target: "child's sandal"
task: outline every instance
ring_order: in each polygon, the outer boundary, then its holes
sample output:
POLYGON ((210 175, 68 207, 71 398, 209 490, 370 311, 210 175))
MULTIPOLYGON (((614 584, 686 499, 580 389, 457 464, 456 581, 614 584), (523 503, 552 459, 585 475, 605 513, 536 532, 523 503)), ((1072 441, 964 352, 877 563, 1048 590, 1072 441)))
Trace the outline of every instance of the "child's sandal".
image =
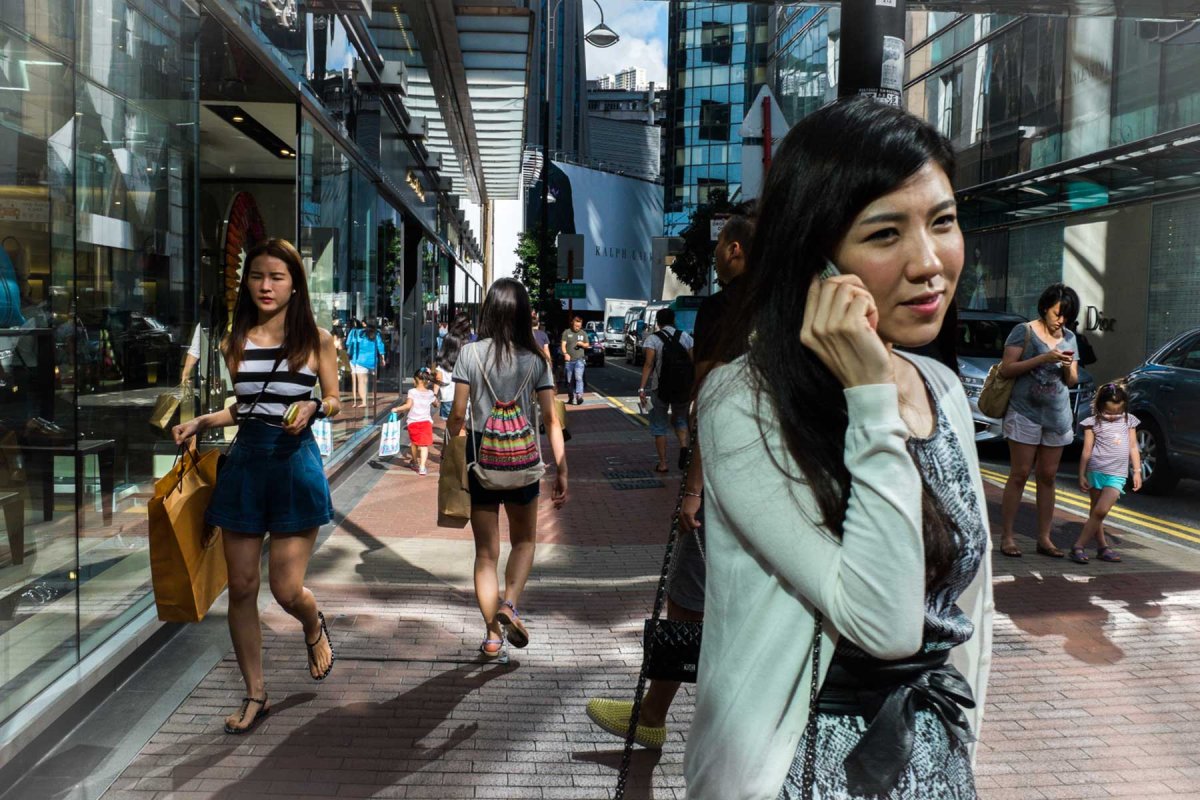
POLYGON ((1107 562, 1121 562, 1122 558, 1110 547, 1099 548, 1097 555, 1097 559, 1107 562))
POLYGON ((1072 547, 1069 553, 1069 559, 1073 562, 1080 564, 1089 564, 1089 559, 1083 547, 1072 547))

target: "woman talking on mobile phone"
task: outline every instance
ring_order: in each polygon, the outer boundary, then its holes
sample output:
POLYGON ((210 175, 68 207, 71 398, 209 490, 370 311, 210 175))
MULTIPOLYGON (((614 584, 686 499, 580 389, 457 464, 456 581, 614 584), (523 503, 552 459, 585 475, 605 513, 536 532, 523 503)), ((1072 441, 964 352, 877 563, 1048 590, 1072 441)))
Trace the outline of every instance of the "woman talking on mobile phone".
POLYGON ((685 762, 689 798, 696 800, 775 800, 781 798, 924 800, 969 800, 976 797, 971 761, 990 664, 991 591, 988 528, 969 406, 957 377, 937 360, 900 352, 937 342, 962 269, 963 249, 952 186, 954 158, 950 143, 928 124, 898 109, 858 97, 832 104, 800 121, 787 135, 766 178, 741 313, 751 335, 748 354, 710 373, 699 391, 697 412, 708 508, 706 614, 695 710, 685 762), (840 274, 819 278, 830 261, 840 274))
POLYGON ((1060 282, 1046 287, 1038 301, 1038 319, 1015 326, 1006 340, 1000 371, 1003 376, 1015 380, 1003 423, 1003 432, 1010 448, 1011 466, 1002 499, 1003 528, 1000 551, 1007 557, 1022 557, 1022 552, 1014 541, 1014 525, 1028 477, 1036 468, 1037 554, 1055 558, 1064 558, 1065 552, 1055 546, 1050 537, 1056 497, 1056 476, 1064 447, 1074 441, 1074 419, 1068 390, 1077 385, 1079 360, 1076 336, 1065 324, 1078 316, 1079 298, 1074 290, 1060 282))
POLYGON ((201 416, 172 430, 179 445, 204 430, 237 424, 238 433, 219 475, 206 517, 207 523, 221 527, 229 577, 229 628, 247 693, 238 711, 225 718, 225 732, 238 735, 252 728, 270 711, 262 667, 262 636, 257 604, 263 536, 270 531, 269 558, 270 589, 277 602, 303 625, 309 674, 315 680, 323 680, 333 668, 334 654, 323 615, 304 580, 319 526, 333 518, 330 490, 310 423, 338 412, 337 354, 331 333, 318 328, 311 308, 305 272, 299 252, 286 240, 271 238, 249 251, 233 314, 232 329, 221 347, 234 382, 237 401, 231 408, 201 416), (312 397, 313 387, 319 383, 322 400, 312 397))

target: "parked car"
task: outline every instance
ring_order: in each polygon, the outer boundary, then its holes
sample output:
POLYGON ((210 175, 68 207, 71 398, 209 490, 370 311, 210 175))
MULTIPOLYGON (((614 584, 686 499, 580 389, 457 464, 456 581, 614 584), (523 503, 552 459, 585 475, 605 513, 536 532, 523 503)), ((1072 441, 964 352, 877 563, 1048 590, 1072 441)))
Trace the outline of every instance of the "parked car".
POLYGON ((1127 381, 1130 396, 1129 411, 1140 419, 1137 436, 1142 465, 1143 491, 1150 494, 1162 494, 1171 491, 1182 477, 1200 478, 1200 328, 1195 328, 1175 338, 1129 374, 1127 381))
MULTIPOLYGON (((957 339, 957 350, 960 379, 968 399, 975 425, 975 438, 977 442, 1003 440, 1002 419, 986 416, 978 409, 978 399, 988 372, 1003 357, 1004 343, 1014 327, 1028 320, 1020 315, 1005 312, 960 310, 958 314, 957 339)), ((1095 391, 1094 379, 1080 367, 1078 385, 1070 391, 1070 401, 1076 424, 1076 439, 1081 438, 1078 423, 1090 415, 1090 407, 1095 391)))
MULTIPOLYGON (((586 366, 592 366, 603 367, 605 364, 605 349, 604 345, 605 341, 603 332, 589 327, 587 331, 589 342, 591 346, 587 352, 586 361, 586 366)), ((597 325, 600 323, 588 323, 588 325, 597 325)))
MULTIPOLYGON (((627 315, 625 347, 625 357, 627 362, 637 365, 643 364, 645 358, 643 348, 645 337, 653 331, 657 314, 659 310, 670 307, 670 303, 662 302, 654 302, 640 308, 640 313, 635 319, 632 325, 628 323, 631 316, 627 315)), ((631 314, 639 309, 634 309, 631 314)))

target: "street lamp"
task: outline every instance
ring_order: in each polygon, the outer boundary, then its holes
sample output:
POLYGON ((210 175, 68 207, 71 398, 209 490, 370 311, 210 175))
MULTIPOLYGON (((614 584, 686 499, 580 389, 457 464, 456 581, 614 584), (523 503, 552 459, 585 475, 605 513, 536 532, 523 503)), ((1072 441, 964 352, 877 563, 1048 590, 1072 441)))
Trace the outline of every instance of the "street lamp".
MULTIPOLYGON (((539 255, 539 273, 541 281, 545 281, 548 275, 549 225, 548 205, 550 201, 549 196, 550 156, 549 152, 550 136, 550 106, 551 84, 550 79, 552 38, 551 33, 551 21, 556 19, 562 0, 557 0, 544 22, 546 33, 546 56, 543 77, 545 84, 545 90, 542 105, 542 128, 543 148, 541 212, 540 216, 541 232, 541 245, 539 255)), ((584 40, 595 47, 606 48, 615 45, 619 40, 619 35, 604 23, 603 9, 597 0, 594 0, 601 14, 601 23, 585 34, 584 40)), ((550 9, 549 0, 546 0, 546 8, 550 9)), ((568 281, 574 276, 568 275, 568 281)))

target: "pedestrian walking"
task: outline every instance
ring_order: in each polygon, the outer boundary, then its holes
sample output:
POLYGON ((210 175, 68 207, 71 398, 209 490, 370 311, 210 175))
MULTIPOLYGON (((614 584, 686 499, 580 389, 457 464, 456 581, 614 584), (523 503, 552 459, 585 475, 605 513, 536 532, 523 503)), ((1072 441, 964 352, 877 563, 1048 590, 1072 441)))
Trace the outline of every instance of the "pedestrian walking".
POLYGON ((479 649, 487 659, 499 656, 505 637, 517 649, 527 646, 531 635, 517 608, 534 560, 540 479, 544 471, 536 418, 540 410, 556 467, 552 500, 557 509, 567 501, 567 465, 562 430, 554 410, 555 388, 548 364, 532 337, 530 302, 525 288, 517 281, 505 278, 493 282, 482 306, 479 341, 465 345, 454 368, 455 396, 447 430, 454 437, 467 425, 468 488, 471 498, 471 523, 475 544, 474 587, 487 632, 479 649), (497 566, 499 558, 499 507, 504 505, 512 547, 506 566, 503 595, 499 589, 497 566))
POLYGON ((438 395, 432 390, 433 372, 427 367, 423 367, 413 375, 414 387, 409 390, 404 403, 392 409, 394 414, 407 414, 406 428, 410 438, 411 466, 422 476, 427 475, 427 459, 429 449, 433 442, 432 410, 439 405, 438 395))
POLYGON ((231 329, 221 348, 233 379, 237 402, 230 408, 198 417, 173 429, 174 440, 181 445, 205 430, 238 425, 238 434, 219 473, 206 518, 208 524, 221 527, 229 580, 229 628, 246 691, 240 710, 225 718, 225 732, 236 735, 252 729, 270 710, 263 672, 258 602, 263 536, 269 531, 269 584, 279 606, 302 623, 309 671, 314 680, 324 680, 333 668, 334 652, 324 617, 304 579, 319 527, 331 520, 333 511, 329 487, 310 424, 317 419, 338 414, 337 357, 332 334, 318 328, 312 312, 303 263, 297 249, 282 239, 270 239, 249 251, 233 314, 231 329), (319 382, 321 399, 312 398, 312 390, 319 382))
POLYGON ((1045 289, 1038 301, 1038 319, 1015 326, 1006 340, 1000 372, 1003 377, 1015 380, 1002 428, 1010 449, 1010 471, 1003 493, 1001 554, 1010 557, 1022 557, 1022 552, 1015 542, 1014 525, 1028 478, 1035 471, 1037 522, 1037 554, 1061 559, 1066 553, 1055 546, 1050 537, 1056 497, 1056 476, 1064 447, 1074 441, 1074 420, 1068 390, 1078 384, 1078 356, 1075 336, 1064 324, 1078 314, 1078 295, 1065 284, 1055 283, 1045 289))
POLYGON ((548 363, 552 363, 550 347, 550 339, 547 333, 540 327, 539 315, 536 310, 532 312, 532 326, 535 342, 539 349, 543 354, 548 363))
POLYGON ((453 404, 454 388, 452 377, 454 369, 462 349, 468 342, 470 323, 465 314, 460 314, 448 328, 441 345, 437 359, 435 379, 438 385, 440 397, 439 412, 443 420, 448 419, 453 404))
POLYGON ((1096 539, 1097 559, 1108 562, 1121 562, 1121 557, 1108 545, 1103 527, 1104 520, 1124 493, 1126 480, 1132 463, 1133 491, 1140 491, 1142 483, 1140 454, 1137 443, 1136 429, 1140 422, 1137 417, 1128 413, 1128 392, 1120 383, 1109 383, 1100 388, 1093 401, 1091 415, 1081 423, 1084 433, 1083 451, 1080 459, 1079 480, 1081 490, 1090 496, 1091 504, 1088 519, 1070 552, 1071 561, 1085 565, 1089 560, 1085 549, 1091 540, 1096 539))
POLYGON ((364 327, 360 321, 359 327, 352 331, 346 343, 351 365, 354 405, 358 407, 366 408, 368 404, 369 380, 379 366, 386 366, 386 357, 383 338, 379 333, 374 322, 367 323, 364 327))
POLYGON ((669 472, 667 458, 667 434, 669 428, 673 428, 680 447, 678 465, 682 471, 687 460, 689 442, 688 411, 692 390, 694 367, 691 357, 694 341, 687 332, 675 330, 675 312, 668 308, 656 312, 656 331, 645 338, 643 348, 645 356, 639 388, 639 399, 643 403, 650 398, 649 428, 655 443, 658 460, 654 471, 661 473, 669 472))
POLYGON ((580 316, 573 316, 568 330, 563 332, 560 344, 565 363, 565 378, 567 386, 569 404, 582 404, 585 389, 584 378, 587 352, 591 345, 587 333, 582 330, 583 321, 580 316))
POLYGON ((991 591, 988 526, 969 406, 957 376, 936 360, 899 351, 937 340, 963 266, 963 244, 955 213, 952 145, 935 128, 900 109, 861 97, 831 103, 793 126, 776 155, 762 194, 739 324, 752 331, 746 355, 709 373, 698 393, 697 409, 705 482, 707 564, 706 609, 695 709, 684 765, 691 800, 775 800, 779 798, 886 798, 890 800, 970 800, 976 797, 970 747, 979 725, 990 661, 991 591))
MULTIPOLYGON (((725 222, 714 250, 718 281, 724 289, 703 301, 697 313, 694 338, 696 386, 714 366, 731 361, 745 352, 745 335, 721 335, 733 321, 731 312, 739 301, 754 225, 751 206, 743 206, 725 222)), ((667 619, 682 622, 704 622, 705 576, 703 513, 703 474, 700 448, 694 445, 686 478, 685 494, 680 513, 681 538, 677 542, 667 588, 667 619)), ((656 680, 650 682, 640 707, 634 742, 648 748, 661 749, 667 737, 667 717, 681 684, 674 681, 656 680)), ((627 735, 633 702, 594 697, 585 705, 589 718, 603 730, 622 739, 627 735)))

